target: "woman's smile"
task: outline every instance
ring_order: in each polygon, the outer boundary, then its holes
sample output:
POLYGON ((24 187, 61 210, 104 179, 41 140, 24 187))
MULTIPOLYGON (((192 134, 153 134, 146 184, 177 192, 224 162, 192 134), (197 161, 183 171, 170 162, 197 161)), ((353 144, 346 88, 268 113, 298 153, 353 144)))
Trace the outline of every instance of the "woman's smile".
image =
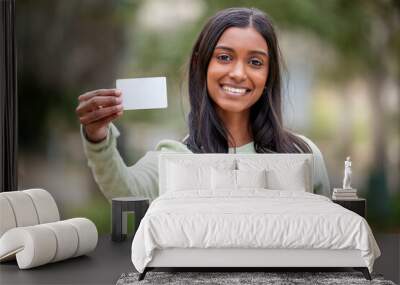
POLYGON ((221 88, 223 92, 227 94, 228 96, 241 97, 239 96, 249 95, 251 91, 251 89, 249 88, 232 85, 225 84, 221 84, 221 88))

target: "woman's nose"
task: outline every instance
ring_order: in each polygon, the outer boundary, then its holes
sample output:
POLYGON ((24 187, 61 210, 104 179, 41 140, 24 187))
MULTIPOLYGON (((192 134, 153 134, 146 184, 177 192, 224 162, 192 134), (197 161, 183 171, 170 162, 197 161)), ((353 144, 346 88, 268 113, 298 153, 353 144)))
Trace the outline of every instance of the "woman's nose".
POLYGON ((241 82, 248 78, 247 77, 247 76, 244 64, 243 63, 238 61, 233 66, 232 64, 232 69, 230 70, 229 75, 231 78, 237 82, 241 82))

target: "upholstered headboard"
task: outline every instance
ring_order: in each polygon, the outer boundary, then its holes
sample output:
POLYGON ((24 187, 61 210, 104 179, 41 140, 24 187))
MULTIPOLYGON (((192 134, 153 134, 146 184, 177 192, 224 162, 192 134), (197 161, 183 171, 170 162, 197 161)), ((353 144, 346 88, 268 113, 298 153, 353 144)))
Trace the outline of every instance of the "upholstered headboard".
POLYGON ((306 191, 313 193, 313 173, 314 167, 312 154, 199 154, 177 153, 161 153, 159 157, 159 196, 167 191, 168 168, 169 169, 171 165, 180 165, 186 167, 211 167, 223 169, 255 170, 256 169, 266 169, 274 172, 277 180, 284 180, 286 174, 300 165, 305 168, 304 169, 305 180, 307 181, 306 191))

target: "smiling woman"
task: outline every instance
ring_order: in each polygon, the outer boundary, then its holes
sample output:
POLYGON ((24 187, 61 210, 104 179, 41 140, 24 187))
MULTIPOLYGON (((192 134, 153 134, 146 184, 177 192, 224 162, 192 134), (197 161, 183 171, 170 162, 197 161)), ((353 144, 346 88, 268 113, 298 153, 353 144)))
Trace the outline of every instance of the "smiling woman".
POLYGON ((328 196, 330 191, 329 181, 322 156, 318 148, 308 139, 303 136, 295 134, 284 128, 282 124, 280 57, 276 36, 271 22, 265 13, 253 8, 230 8, 219 12, 208 21, 195 42, 191 56, 188 77, 190 109, 188 120, 189 133, 182 142, 170 140, 162 140, 156 147, 155 152, 151 151, 129 168, 122 160, 116 147, 116 142, 119 132, 111 122, 123 114, 121 94, 118 90, 102 89, 88 92, 80 96, 76 112, 82 124, 82 136, 85 151, 97 183, 104 194, 109 199, 120 196, 141 196, 153 199, 158 196, 158 157, 161 152, 168 151, 191 153, 289 153, 313 152, 314 156, 314 192, 328 196))

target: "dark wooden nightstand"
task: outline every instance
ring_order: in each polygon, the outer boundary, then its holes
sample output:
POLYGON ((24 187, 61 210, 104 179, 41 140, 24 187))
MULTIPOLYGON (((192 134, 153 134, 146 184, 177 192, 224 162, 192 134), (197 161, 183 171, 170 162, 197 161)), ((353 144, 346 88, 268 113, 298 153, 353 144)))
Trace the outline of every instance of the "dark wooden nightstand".
POLYGON ((345 208, 354 212, 365 218, 366 218, 366 199, 362 198, 356 198, 358 199, 346 200, 342 200, 332 199, 333 202, 338 204, 345 208))
POLYGON ((137 229, 149 206, 149 199, 140 197, 120 197, 118 198, 112 198, 112 241, 116 241, 119 242, 125 240, 127 236, 127 213, 134 213, 135 217, 135 226, 133 236, 137 229))

